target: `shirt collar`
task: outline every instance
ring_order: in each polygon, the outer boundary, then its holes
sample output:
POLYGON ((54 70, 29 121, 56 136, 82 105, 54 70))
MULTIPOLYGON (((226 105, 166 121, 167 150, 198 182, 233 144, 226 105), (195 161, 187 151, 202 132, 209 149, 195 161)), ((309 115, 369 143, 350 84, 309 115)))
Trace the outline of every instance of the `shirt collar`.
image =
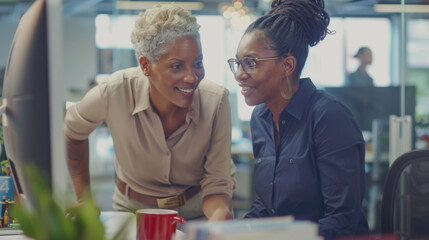
MULTIPOLYGON (((316 91, 316 87, 312 82, 310 78, 304 78, 299 80, 300 82, 299 88, 297 92, 293 96, 289 103, 283 111, 288 113, 292 116, 299 120, 300 120, 307 104, 310 99, 312 94, 316 91)), ((258 112, 259 116, 265 119, 272 119, 271 111, 269 109, 264 103, 264 107, 258 109, 259 113, 258 112)))
MULTIPOLYGON (((139 71, 138 76, 138 81, 135 81, 133 89, 133 98, 135 105, 132 114, 133 115, 137 114, 138 112, 145 111, 152 108, 149 97, 149 81, 147 77, 143 75, 141 71, 139 71)), ((199 119, 200 99, 200 92, 198 86, 194 94, 194 98, 192 103, 187 114, 186 121, 192 120, 197 123, 199 119)))
POLYGON ((133 95, 134 107, 132 114, 133 115, 134 115, 139 112, 151 108, 149 97, 149 81, 147 77, 143 75, 142 71, 138 68, 138 77, 137 75, 138 80, 134 82, 133 88, 132 91, 133 95))
POLYGON ((315 86, 312 82, 310 78, 302 78, 304 79, 300 79, 300 83, 298 91, 296 92, 287 106, 284 111, 288 112, 291 115, 297 119, 300 120, 305 110, 305 107, 309 101, 312 95, 316 90, 315 86))

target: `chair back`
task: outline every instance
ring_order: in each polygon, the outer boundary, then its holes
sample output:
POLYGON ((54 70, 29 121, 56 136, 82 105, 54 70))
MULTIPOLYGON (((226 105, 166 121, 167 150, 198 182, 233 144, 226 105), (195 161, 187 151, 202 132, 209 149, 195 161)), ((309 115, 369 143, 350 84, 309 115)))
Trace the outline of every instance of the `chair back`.
POLYGON ((391 166, 388 172, 382 198, 381 209, 381 229, 383 233, 392 233, 399 234, 402 239, 429 239, 429 149, 419 149, 407 152, 398 157, 391 166))

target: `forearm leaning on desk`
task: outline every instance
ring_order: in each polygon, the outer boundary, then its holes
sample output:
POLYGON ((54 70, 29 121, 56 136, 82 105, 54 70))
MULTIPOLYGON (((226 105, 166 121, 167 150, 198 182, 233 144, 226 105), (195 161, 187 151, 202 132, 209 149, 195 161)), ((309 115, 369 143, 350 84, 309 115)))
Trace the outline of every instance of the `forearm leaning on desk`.
POLYGON ((79 141, 78 140, 74 140, 66 136, 67 152, 67 164, 74 188, 78 201, 82 201, 86 192, 90 193, 90 185, 89 162, 89 144, 88 139, 79 141))
POLYGON ((220 194, 218 195, 211 195, 204 197, 203 202, 203 211, 209 221, 229 220, 233 218, 232 213, 232 198, 224 194, 220 194))

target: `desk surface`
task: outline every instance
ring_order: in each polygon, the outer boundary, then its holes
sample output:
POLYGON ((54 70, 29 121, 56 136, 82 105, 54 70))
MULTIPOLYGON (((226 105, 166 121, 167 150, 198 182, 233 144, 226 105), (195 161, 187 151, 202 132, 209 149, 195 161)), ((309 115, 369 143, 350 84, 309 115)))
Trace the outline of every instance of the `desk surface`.
MULTIPOLYGON (((123 222, 127 220, 129 216, 134 216, 134 221, 127 227, 129 228, 128 233, 126 237, 127 240, 136 240, 136 219, 134 214, 128 212, 124 212, 108 211, 106 212, 102 211, 100 217, 101 221, 105 227, 105 234, 107 239, 110 239, 116 233, 123 222)), ((0 236, 0 240, 33 240, 23 235, 10 235, 8 236, 0 236)), ((178 239, 181 239, 183 237, 184 233, 177 229, 176 234, 178 239)))

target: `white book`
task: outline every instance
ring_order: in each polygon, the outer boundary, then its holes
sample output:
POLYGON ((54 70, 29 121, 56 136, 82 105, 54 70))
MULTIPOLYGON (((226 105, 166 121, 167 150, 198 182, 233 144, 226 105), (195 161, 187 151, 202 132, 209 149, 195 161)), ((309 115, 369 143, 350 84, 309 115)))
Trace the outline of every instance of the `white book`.
POLYGON ((287 216, 285 217, 261 218, 216 222, 198 221, 185 223, 185 234, 181 238, 175 240, 262 240, 282 240, 289 239, 312 240, 320 240, 324 239, 318 236, 318 224, 308 221, 294 221, 293 217, 287 216))

